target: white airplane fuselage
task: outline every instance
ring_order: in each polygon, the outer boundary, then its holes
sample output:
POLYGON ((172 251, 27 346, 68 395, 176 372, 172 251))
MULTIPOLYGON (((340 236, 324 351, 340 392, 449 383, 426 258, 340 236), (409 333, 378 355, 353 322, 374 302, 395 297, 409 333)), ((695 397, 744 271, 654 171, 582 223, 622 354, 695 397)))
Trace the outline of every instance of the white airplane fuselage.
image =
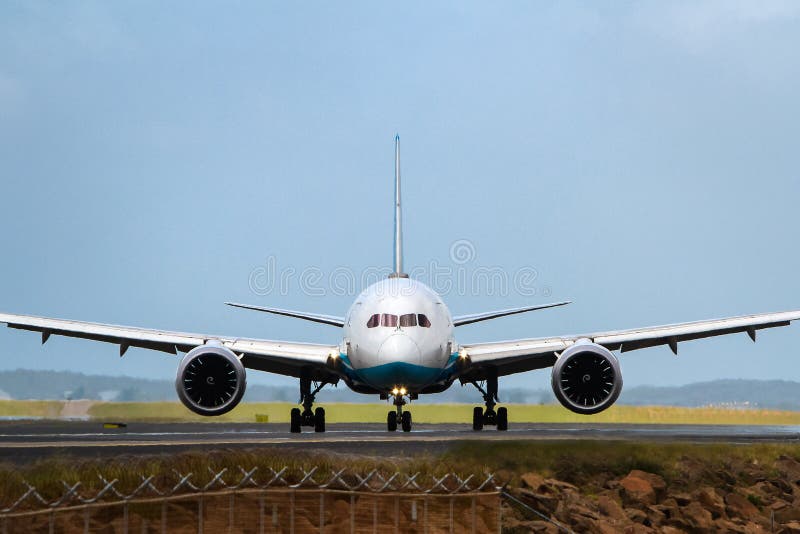
POLYGON ((449 311, 439 295, 423 283, 404 277, 390 277, 368 287, 358 296, 346 315, 340 356, 349 382, 357 386, 366 386, 387 393, 397 390, 410 393, 417 393, 428 387, 452 382, 451 370, 457 359, 453 334, 453 322, 449 311))

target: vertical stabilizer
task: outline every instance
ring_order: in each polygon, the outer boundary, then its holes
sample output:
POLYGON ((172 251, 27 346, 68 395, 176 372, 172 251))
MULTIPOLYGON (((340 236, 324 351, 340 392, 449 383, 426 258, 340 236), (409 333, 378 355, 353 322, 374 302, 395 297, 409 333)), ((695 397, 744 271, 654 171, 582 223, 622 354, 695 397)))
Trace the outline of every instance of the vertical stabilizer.
POLYGON ((399 135, 396 135, 395 140, 395 195, 394 206, 395 210, 394 221, 394 270, 391 277, 406 277, 403 270, 402 222, 401 195, 400 154, 400 144, 399 135))

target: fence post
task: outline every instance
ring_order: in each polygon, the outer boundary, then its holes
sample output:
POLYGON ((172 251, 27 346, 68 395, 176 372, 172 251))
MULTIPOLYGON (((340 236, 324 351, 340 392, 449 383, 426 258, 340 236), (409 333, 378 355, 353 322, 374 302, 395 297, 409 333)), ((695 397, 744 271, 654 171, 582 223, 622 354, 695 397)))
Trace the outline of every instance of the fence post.
POLYGON ((324 534, 325 518, 325 492, 321 490, 320 495, 320 501, 319 512, 320 516, 319 520, 320 530, 320 534, 324 534))
POLYGON ((167 534, 167 503, 166 499, 162 500, 161 515, 161 530, 162 534, 167 534))
POLYGON ((452 534, 454 533, 454 497, 451 496, 449 500, 449 532, 452 534))
POLYGON ((123 506, 123 534, 128 534, 129 530, 129 524, 128 501, 125 501, 124 505, 123 506))
POLYGON ((399 528, 400 508, 400 499, 399 497, 395 497, 395 533, 399 532, 399 528))
POLYGON ((228 532, 230 533, 233 531, 234 515, 235 493, 236 492, 232 492, 229 497, 229 513, 228 532))
POLYGON ((471 507, 472 523, 471 532, 474 534, 476 531, 477 516, 476 501, 476 497, 473 496, 471 500, 471 507))
POLYGON ((263 490, 259 497, 259 534, 264 534, 264 495, 263 490))
POLYGON ((351 534, 355 534, 355 495, 351 492, 350 499, 350 530, 351 534))
POLYGON ((293 489, 290 496, 290 534, 295 534, 295 492, 293 489))
POLYGON ((49 516, 49 534, 54 534, 54 518, 55 512, 53 511, 52 510, 49 516))
POLYGON ((498 493, 498 513, 497 530, 498 534, 502 533, 502 508, 503 502, 502 495, 498 493))
POLYGON ((204 495, 200 494, 198 502, 198 534, 203 534, 203 496, 204 495))
POLYGON ((373 496, 373 534, 377 534, 378 530, 377 528, 378 526, 378 498, 377 496, 373 496))
MULTIPOLYGON (((89 534, 89 510, 88 506, 84 508, 84 532, 85 534, 89 534)), ((4 528, 4 532, 5 534, 5 530, 4 528)))
POLYGON ((428 496, 424 496, 423 499, 423 534, 427 534, 428 530, 428 496))

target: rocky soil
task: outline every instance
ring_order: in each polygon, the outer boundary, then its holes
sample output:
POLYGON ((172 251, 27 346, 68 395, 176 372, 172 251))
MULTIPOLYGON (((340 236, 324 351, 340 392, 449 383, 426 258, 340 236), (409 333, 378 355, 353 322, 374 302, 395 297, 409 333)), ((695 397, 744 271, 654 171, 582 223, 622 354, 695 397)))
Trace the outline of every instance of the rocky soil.
POLYGON ((518 505, 504 505, 504 532, 559 532, 558 524, 577 532, 605 534, 617 533, 682 532, 702 533, 721 532, 744 533, 800 533, 800 462, 784 454, 768 465, 760 465, 757 461, 728 463, 725 468, 710 469, 707 464, 686 457, 680 460, 676 468, 667 477, 635 469, 622 476, 594 475, 575 484, 534 472, 522 475, 514 488, 508 490, 527 505, 551 519, 551 523, 518 505))

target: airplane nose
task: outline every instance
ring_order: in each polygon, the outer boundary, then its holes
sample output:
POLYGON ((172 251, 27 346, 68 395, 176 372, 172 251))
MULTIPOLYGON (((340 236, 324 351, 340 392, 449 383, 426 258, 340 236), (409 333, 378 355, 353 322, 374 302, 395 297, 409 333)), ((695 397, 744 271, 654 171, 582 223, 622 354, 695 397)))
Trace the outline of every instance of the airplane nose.
POLYGON ((384 341, 378 352, 379 362, 382 364, 394 362, 403 362, 411 364, 420 364, 421 360, 421 353, 417 344, 408 336, 404 334, 394 334, 384 341))

